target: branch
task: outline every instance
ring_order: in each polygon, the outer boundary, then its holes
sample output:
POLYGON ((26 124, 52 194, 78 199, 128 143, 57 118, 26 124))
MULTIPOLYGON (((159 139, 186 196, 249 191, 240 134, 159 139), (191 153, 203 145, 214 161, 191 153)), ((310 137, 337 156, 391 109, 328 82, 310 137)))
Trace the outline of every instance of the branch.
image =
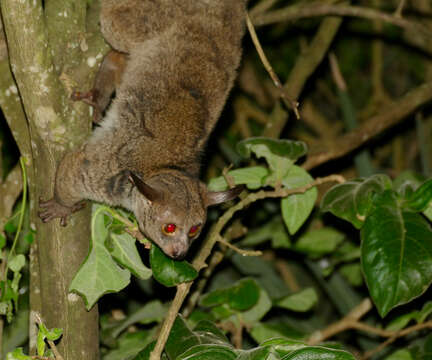
MULTIPOLYGON (((340 18, 327 18, 322 21, 316 34, 306 51, 305 51, 299 55, 293 68, 290 73, 288 79, 284 85, 284 88, 292 99, 298 99, 306 82, 322 61, 327 52, 329 47, 337 33, 342 21, 340 18)), ((268 123, 268 124, 262 135, 268 137, 278 138, 280 135, 288 119, 288 116, 273 123, 268 123)))
POLYGON ((310 337, 307 342, 310 345, 316 345, 323 342, 337 334, 350 328, 352 324, 360 319, 372 309, 372 303, 369 298, 365 299, 345 316, 345 317, 338 321, 330 325, 324 329, 314 332, 310 337))
MULTIPOLYGON (((220 237, 220 233, 225 226, 231 219, 237 211, 241 210, 256 201, 268 198, 276 198, 285 197, 294 194, 304 193, 311 188, 329 182, 335 182, 342 183, 346 180, 340 175, 332 175, 322 178, 318 178, 308 185, 294 189, 281 188, 273 191, 267 191, 263 190, 249 194, 242 200, 227 210, 212 227, 202 247, 192 263, 197 272, 206 267, 206 261, 211 253, 214 246, 220 237)), ((150 356, 150 360, 160 360, 161 355, 176 317, 191 287, 193 282, 180 284, 177 288, 177 292, 164 321, 161 328, 156 345, 150 356)))
POLYGON ((359 128, 344 135, 335 141, 332 147, 327 144, 322 144, 312 147, 307 160, 302 166, 308 170, 331 160, 336 159, 345 155, 356 149, 370 140, 375 136, 404 120, 407 116, 420 106, 432 100, 432 82, 428 82, 409 92, 397 102, 388 105, 381 113, 374 116, 368 120, 359 128))
POLYGON ((424 26, 420 24, 392 14, 384 13, 374 9, 357 6, 335 5, 323 5, 315 3, 311 4, 302 6, 291 6, 261 14, 256 15, 253 19, 253 23, 258 26, 272 24, 277 22, 298 20, 303 18, 327 16, 341 16, 358 17, 373 20, 380 20, 408 30, 419 32, 419 36, 427 37, 431 37, 432 33, 424 26))

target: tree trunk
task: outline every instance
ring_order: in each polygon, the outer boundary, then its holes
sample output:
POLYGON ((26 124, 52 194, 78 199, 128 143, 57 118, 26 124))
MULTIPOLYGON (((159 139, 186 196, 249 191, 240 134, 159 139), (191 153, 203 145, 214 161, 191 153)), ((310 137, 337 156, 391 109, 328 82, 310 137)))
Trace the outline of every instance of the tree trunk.
POLYGON ((91 129, 90 113, 87 105, 71 102, 70 95, 73 89, 90 89, 97 65, 107 48, 97 27, 98 4, 96 0, 88 9, 86 0, 45 0, 43 7, 40 0, 29 1, 1 0, 0 4, 9 53, 9 59, 14 79, 3 61, 0 85, 3 91, 8 84, 14 95, 9 99, 0 96, 0 104, 22 154, 25 158, 29 181, 31 224, 37 231, 36 241, 31 250, 30 257, 31 284, 30 289, 30 349, 34 355, 36 342, 35 313, 40 314, 46 326, 63 328, 63 335, 58 348, 65 360, 87 359, 99 359, 98 313, 96 305, 91 311, 87 312, 81 297, 68 291, 72 279, 88 252, 90 215, 90 206, 71 217, 67 227, 61 228, 57 220, 44 225, 37 217, 38 198, 47 199, 52 197, 56 166, 63 155, 71 148, 80 144, 86 139, 91 129))

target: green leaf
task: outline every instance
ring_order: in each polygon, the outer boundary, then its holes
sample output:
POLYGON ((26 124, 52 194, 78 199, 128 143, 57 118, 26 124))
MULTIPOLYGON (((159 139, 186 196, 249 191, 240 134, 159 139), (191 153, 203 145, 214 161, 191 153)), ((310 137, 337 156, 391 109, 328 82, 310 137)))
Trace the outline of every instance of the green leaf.
POLYGON ((205 344, 203 345, 197 345, 190 348, 183 353, 179 356, 175 358, 169 358, 174 360, 235 360, 237 356, 235 351, 231 347, 226 345, 212 344, 205 344))
POLYGON ((46 329, 43 324, 40 324, 38 333, 37 338, 37 354, 41 357, 43 357, 45 353, 45 345, 46 347, 45 340, 45 335, 46 329), (41 330, 44 329, 45 329, 45 331, 41 330))
POLYGON ((133 360, 149 360, 151 352, 154 350, 156 343, 156 341, 154 341, 149 344, 142 350, 141 350, 133 360))
POLYGON ((14 220, 11 220, 7 222, 4 227, 4 231, 9 234, 12 234, 16 233, 17 229, 17 225, 12 221, 14 220))
POLYGON ((207 320, 203 320, 198 323, 194 329, 194 333, 195 333, 201 336, 201 339, 207 339, 201 341, 204 343, 214 343, 229 344, 229 340, 224 334, 213 322, 207 320))
POLYGON ((160 322, 164 319, 167 309, 159 300, 155 300, 148 303, 121 322, 112 332, 113 337, 117 337, 119 334, 130 326, 138 322, 142 324, 149 324, 153 322, 160 322))
POLYGON ((361 286, 363 283, 363 276, 361 266, 359 263, 354 263, 352 264, 346 264, 341 266, 340 269, 340 273, 348 280, 351 285, 356 286, 361 286))
POLYGON ((32 360, 32 357, 24 354, 22 348, 18 348, 13 351, 6 354, 6 360, 32 360))
POLYGON ((414 360, 411 355, 410 351, 406 350, 398 350, 389 356, 384 359, 387 360, 414 360))
POLYGON ((0 250, 4 248, 6 244, 6 239, 0 232, 0 250))
POLYGON ((150 278, 153 272, 143 264, 139 254, 136 247, 136 242, 134 238, 126 232, 119 234, 111 233, 112 245, 112 249, 109 249, 112 256, 123 266, 132 272, 134 275, 143 280, 150 278))
POLYGON ((101 296, 107 293, 120 291, 130 283, 130 272, 125 269, 121 269, 112 258, 112 257, 105 245, 105 242, 108 236, 108 231, 104 223, 104 206, 97 205, 94 208, 91 225, 91 241, 89 254, 72 281, 69 291, 78 293, 82 296, 88 310, 92 307, 101 296))
POLYGON ((289 236, 283 223, 281 217, 276 216, 267 223, 259 227, 249 231, 242 241, 238 242, 240 246, 255 246, 261 244, 266 241, 271 240, 272 244, 272 248, 290 248, 291 244, 289 236))
POLYGON ((163 253, 157 246, 153 244, 150 251, 150 262, 154 278, 160 283, 167 287, 172 287, 182 283, 192 281, 198 276, 198 272, 193 267, 193 266, 186 261, 177 261, 170 258, 163 253))
POLYGON ((256 348, 248 350, 241 350, 239 356, 235 359, 238 360, 276 360, 280 358, 278 357, 272 353, 271 349, 272 348, 268 346, 264 347, 261 346, 256 348))
POLYGON ((423 213, 429 221, 432 221, 432 202, 426 209, 423 213))
MULTIPOLYGON (((286 197, 281 200, 282 215, 285 223, 291 235, 295 234, 309 216, 314 207, 318 192, 315 186, 314 187, 301 194, 293 194, 286 197)), ((286 176, 282 180, 283 186, 289 189, 295 189, 304 186, 313 182, 313 179, 308 172, 301 168, 294 165, 289 170, 286 176)))
POLYGON ((105 354, 103 358, 105 360, 122 360, 131 359, 138 355, 142 350, 146 348, 151 339, 150 333, 147 331, 139 331, 134 333, 126 333, 122 335, 118 342, 118 346, 114 349, 105 354))
POLYGON ((259 298, 257 303, 249 309, 239 314, 243 322, 247 324, 251 325, 259 321, 269 312, 272 307, 272 303, 266 291, 261 287, 259 293, 259 298))
POLYGON ((9 268, 14 272, 18 272, 24 267, 25 263, 25 256, 21 254, 11 257, 13 258, 9 261, 9 268))
POLYGON ((321 208, 323 212, 330 212, 336 216, 350 222, 358 229, 362 227, 365 219, 371 208, 373 194, 378 194, 392 187, 390 178, 386 175, 378 174, 365 179, 358 179, 346 182, 332 187, 324 196, 321 203, 321 208))
POLYGON ((404 208, 414 211, 418 212, 425 211, 428 207, 432 200, 432 178, 424 183, 413 193, 408 197, 407 201, 403 204, 404 208))
POLYGON ((332 349, 323 347, 306 347, 302 349, 294 350, 292 353, 288 354, 281 358, 281 360, 324 360, 322 359, 331 360, 355 360, 354 356, 345 351, 332 349))
POLYGON ((298 241, 295 243, 294 248, 298 251, 308 254, 316 258, 334 252, 337 247, 344 239, 345 235, 333 228, 327 227, 314 230, 310 230, 300 237, 298 241))
POLYGON ((386 191, 374 200, 374 208, 372 212, 367 218, 361 233, 362 243, 362 265, 368 287, 372 298, 377 307, 380 314, 384 316, 395 306, 406 303, 422 294, 428 287, 432 281, 432 230, 430 226, 419 214, 401 211, 396 195, 391 191, 386 191))
POLYGON ((409 313, 401 315, 394 319, 387 325, 385 329, 389 331, 398 331, 406 327, 407 324, 412 320, 416 319, 418 315, 418 311, 414 311, 409 313))
POLYGON ((273 322, 258 323, 254 326, 250 332, 250 334, 257 343, 263 343, 263 342, 273 338, 279 338, 281 337, 293 339, 301 339, 305 338, 306 334, 292 327, 286 322, 286 321, 282 320, 277 322, 273 322))
POLYGON ((422 323, 428 318, 431 313, 432 315, 432 302, 430 301, 425 303, 422 309, 418 314, 416 319, 418 323, 422 323))
POLYGON ((285 177, 288 171, 297 159, 305 155, 307 151, 307 147, 305 143, 300 141, 273 139, 261 137, 245 139, 237 144, 237 150, 242 157, 249 158, 253 152, 257 158, 265 158, 270 167, 271 173, 266 180, 266 184, 274 185, 285 177))
POLYGON ((242 279, 232 286, 224 289, 217 289, 205 295, 201 298, 201 305, 208 307, 223 304, 227 304, 231 309, 238 310, 247 310, 258 302, 260 289, 254 279, 242 279))
POLYGON ((280 356, 284 356, 290 354, 294 351, 296 350, 305 348, 306 346, 303 342, 296 340, 280 338, 275 338, 267 340, 262 343, 261 342, 261 346, 271 346, 280 356))
MULTIPOLYGON (((269 171, 264 167, 258 166, 253 166, 255 167, 250 167, 238 169, 233 170, 228 172, 228 175, 233 178, 235 185, 244 184, 248 187, 247 188, 252 190, 257 189, 263 186, 265 177, 268 175, 269 171)), ((213 178, 209 181, 208 186, 209 191, 223 191, 227 189, 228 185, 223 175, 217 178, 213 178)))
POLYGON ((312 288, 308 288, 279 300, 276 304, 279 307, 298 312, 304 312, 308 311, 318 303, 318 297, 315 290, 312 288))
POLYGON ((62 335, 63 334, 63 330, 60 328, 54 328, 50 330, 49 330, 47 334, 46 335, 47 340, 51 341, 55 341, 59 339, 62 335))
POLYGON ((180 354, 184 353, 188 349, 196 345, 200 344, 200 338, 190 330, 182 316, 178 315, 174 323, 170 333, 165 347, 165 351, 168 356, 170 360, 177 360, 180 354))

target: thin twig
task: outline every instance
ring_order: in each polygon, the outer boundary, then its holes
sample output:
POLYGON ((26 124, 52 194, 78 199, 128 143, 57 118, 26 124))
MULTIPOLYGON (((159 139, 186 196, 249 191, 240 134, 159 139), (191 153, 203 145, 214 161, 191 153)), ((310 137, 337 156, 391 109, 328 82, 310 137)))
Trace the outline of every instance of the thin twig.
MULTIPOLYGON (((198 271, 206 267, 206 260, 210 255, 214 246, 218 239, 222 230, 234 215, 237 211, 241 210, 256 201, 268 198, 276 198, 285 197, 294 194, 304 193, 310 189, 321 184, 331 182, 335 182, 342 183, 346 181, 342 175, 331 175, 326 177, 316 179, 309 184, 295 189, 287 189, 283 188, 273 191, 267 191, 263 190, 250 194, 226 211, 212 227, 202 247, 192 263, 195 269, 198 271)), ((161 355, 176 317, 192 285, 192 282, 180 284, 177 288, 177 291, 174 299, 169 309, 160 331, 157 342, 154 349, 150 355, 150 360, 160 360, 161 355)))
POLYGON ((230 243, 226 241, 220 236, 218 240, 217 241, 224 245, 233 250, 239 254, 243 256, 260 256, 262 255, 262 251, 258 251, 241 249, 230 243))
POLYGON ((394 13, 394 16, 397 17, 401 18, 402 17, 402 13, 406 2, 406 0, 400 0, 397 8, 394 13))
POLYGON ((252 40, 255 46, 259 56, 266 70, 269 74, 275 85, 278 89, 280 93, 280 97, 283 99, 287 106, 293 110, 297 118, 300 119, 300 115, 298 109, 299 103, 291 98, 286 92, 281 83, 277 75, 273 69, 264 52, 260 43, 253 25, 248 14, 246 16, 246 23, 252 40))

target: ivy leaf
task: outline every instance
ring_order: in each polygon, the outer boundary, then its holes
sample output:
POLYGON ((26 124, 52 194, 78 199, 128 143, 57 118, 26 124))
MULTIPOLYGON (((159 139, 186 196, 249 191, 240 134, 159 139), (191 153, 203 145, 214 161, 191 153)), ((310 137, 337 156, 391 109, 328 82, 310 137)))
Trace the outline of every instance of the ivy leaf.
POLYGON ((362 227, 365 219, 371 208, 373 194, 379 194, 388 189, 391 189, 392 185, 390 178, 386 175, 378 174, 365 179, 358 179, 346 182, 332 187, 324 196, 321 203, 321 208, 323 212, 330 212, 336 216, 345 220, 353 224, 358 230, 362 227))
POLYGON ((121 234, 110 233, 112 247, 113 248, 109 249, 112 256, 123 266, 132 272, 134 275, 143 280, 150 278, 153 272, 143 264, 139 254, 136 247, 136 240, 132 236, 125 232, 121 234))
POLYGON ((198 273, 191 264, 186 261, 177 261, 170 258, 163 253, 156 245, 152 245, 150 252, 150 262, 154 278, 160 283, 167 287, 172 287, 182 283, 194 280, 198 275, 198 273))
POLYGON ((260 137, 253 137, 242 141, 237 144, 237 150, 242 157, 246 158, 250 158, 253 152, 257 158, 264 158, 269 165, 271 172, 269 176, 265 179, 266 184, 274 185, 279 182, 284 178, 295 161, 307 153, 307 147, 305 142, 282 139, 275 139, 260 137))
MULTIPOLYGON (((285 223, 291 235, 295 234, 309 216, 315 204, 318 193, 316 187, 314 187, 301 194, 293 194, 286 197, 281 200, 282 215, 285 223)), ((289 170, 286 176, 282 180, 283 186, 289 189, 293 189, 301 187, 313 182, 313 179, 307 171, 297 166, 293 165, 289 170)))
MULTIPOLYGON (((264 183, 264 179, 269 174, 268 170, 264 167, 258 166, 250 167, 238 169, 233 170, 228 172, 228 176, 232 177, 234 181, 235 185, 245 184, 247 188, 252 190, 260 188, 264 183)), ((209 191, 223 191, 227 189, 228 185, 223 175, 219 177, 213 178, 209 181, 208 187, 209 191)))
POLYGON ((407 201, 403 204, 404 208, 417 212, 425 211, 428 207, 432 200, 432 178, 424 183, 413 193, 408 197, 407 201))
POLYGON ((25 256, 21 254, 13 256, 9 263, 9 268, 14 272, 18 272, 24 267, 25 263, 25 256))
POLYGON ((32 357, 24 354, 22 348, 16 348, 14 351, 7 353, 6 358, 6 360, 32 360, 32 357))
POLYGON ((387 190, 374 199, 374 208, 368 217, 361 232, 362 244, 362 265, 366 280, 371 296, 375 303, 381 316, 385 316, 393 307, 406 303, 422 294, 428 287, 432 281, 432 229, 420 214, 402 211, 397 196, 393 191, 387 190))
POLYGON ((83 298, 88 310, 92 307, 101 296, 107 293, 120 291, 130 283, 130 272, 125 269, 121 269, 112 258, 112 257, 105 245, 108 235, 108 231, 104 222, 104 207, 97 205, 94 209, 91 226, 91 241, 89 254, 75 276, 71 283, 69 291, 80 294, 83 298))

